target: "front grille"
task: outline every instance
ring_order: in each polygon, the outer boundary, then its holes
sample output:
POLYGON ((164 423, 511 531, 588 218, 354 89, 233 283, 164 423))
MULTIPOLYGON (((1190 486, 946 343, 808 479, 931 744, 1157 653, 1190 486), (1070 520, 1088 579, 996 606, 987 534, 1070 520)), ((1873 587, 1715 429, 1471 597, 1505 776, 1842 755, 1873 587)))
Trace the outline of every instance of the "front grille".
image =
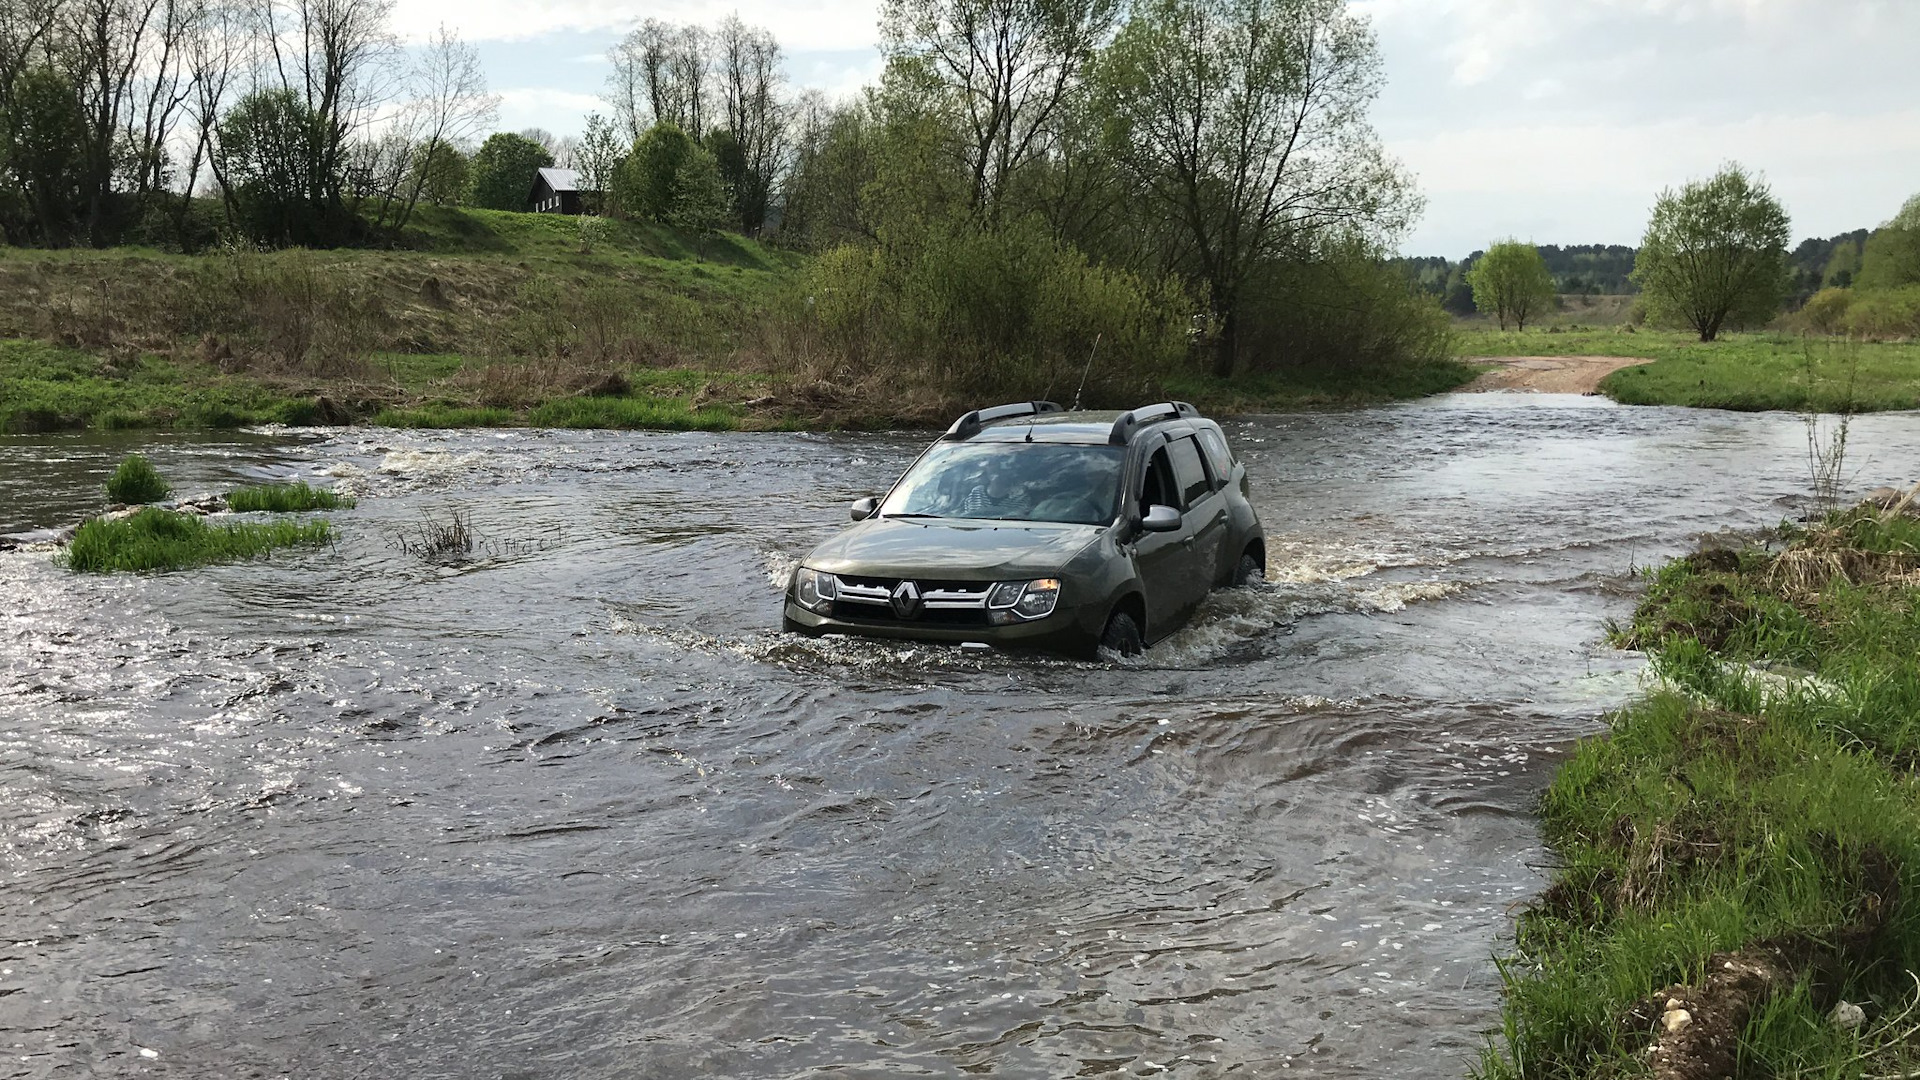
POLYGON ((983 626, 988 624, 987 599, 993 584, 978 582, 933 581, 912 580, 921 601, 910 614, 904 616, 895 608, 894 595, 902 579, 844 576, 839 578, 839 592, 833 607, 833 617, 851 621, 901 625, 919 623, 938 625, 983 626))

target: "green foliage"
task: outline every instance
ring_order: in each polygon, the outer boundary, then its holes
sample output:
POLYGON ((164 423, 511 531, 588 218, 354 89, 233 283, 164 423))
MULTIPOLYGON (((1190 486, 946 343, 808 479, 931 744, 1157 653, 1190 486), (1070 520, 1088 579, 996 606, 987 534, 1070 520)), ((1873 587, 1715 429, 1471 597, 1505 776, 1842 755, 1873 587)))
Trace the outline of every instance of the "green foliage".
POLYGON ((1481 313, 1496 316, 1501 329, 1505 330, 1510 319, 1517 329, 1523 331, 1529 318, 1550 307, 1555 297, 1555 283, 1538 249, 1530 243, 1507 240, 1494 243, 1467 275, 1477 307, 1481 313))
POLYGON ((187 429, 208 426, 207 420, 231 419, 225 426, 309 422, 310 400, 288 398, 278 391, 198 365, 178 364, 147 355, 115 366, 74 350, 26 342, 0 340, 0 432, 30 433, 96 426, 109 429, 187 429))
POLYGON ((123 460, 106 483, 107 496, 111 502, 129 505, 153 503, 165 498, 172 489, 146 458, 138 454, 131 454, 123 460))
POLYGON ((64 74, 50 66, 35 66, 18 73, 9 95, 0 97, 0 161, 23 195, 13 214, 0 214, 0 223, 9 239, 59 245, 68 242, 79 228, 84 206, 86 120, 74 86, 64 74))
POLYGON ((237 220, 248 237, 259 243, 276 246, 330 246, 346 238, 348 222, 335 197, 340 180, 336 166, 330 173, 324 149, 329 141, 316 114, 291 90, 271 89, 251 92, 229 109, 222 122, 220 145, 222 173, 231 188, 237 220))
POLYGON ((229 492, 226 499, 229 510, 237 512, 275 512, 279 513, 350 508, 354 505, 354 500, 341 496, 329 489, 316 489, 301 481, 289 484, 258 485, 242 487, 229 492))
POLYGON ((1738 165, 1728 165, 1708 180, 1688 183, 1679 191, 1664 191, 1657 201, 1635 263, 1634 280, 1644 294, 1653 321, 1692 328, 1702 341, 1712 342, 1722 330, 1762 325, 1779 313, 1787 286, 1786 250, 1790 230, 1787 215, 1768 187, 1738 165))
POLYGON ((616 182, 616 198, 628 214, 698 234, 718 229, 728 213, 728 197, 718 164, 712 154, 673 123, 657 123, 640 138, 619 172, 616 182))
POLYGON ((864 370, 921 367, 941 386, 1018 396, 1068 392, 1077 382, 1098 337, 1101 351, 1089 382, 1090 395, 1111 397, 1137 394, 1143 383, 1173 370, 1184 355, 1192 308, 1173 281, 1152 282, 1122 271, 1094 266, 1085 256, 1028 225, 991 231, 960 224, 880 248, 841 247, 819 258, 807 275, 806 288, 814 322, 837 352, 864 370))
POLYGON ((1806 301, 1797 316, 1801 325, 1816 333, 1830 334, 1846 329, 1848 311, 1855 294, 1847 288, 1830 286, 1819 291, 1806 301))
POLYGON ((452 206, 459 202, 470 183, 470 159, 456 147, 446 142, 438 142, 429 147, 420 147, 415 150, 410 166, 411 178, 420 182, 420 199, 433 206, 452 206))
POLYGON ((1920 283, 1905 286, 1858 290, 1847 310, 1845 327, 1849 332, 1863 337, 1879 339, 1920 339, 1920 283))
POLYGON ((1897 288, 1910 285, 1920 285, 1920 195, 1916 195, 1905 204, 1897 215, 1867 239, 1857 282, 1862 289, 1897 288))
POLYGON ((1413 287, 1385 261, 1362 244, 1330 244, 1314 258, 1297 258, 1271 264, 1250 280, 1243 306, 1243 367, 1250 373, 1300 366, 1312 369, 1343 366, 1370 373, 1372 378, 1395 382, 1395 368, 1406 368, 1408 373, 1446 371, 1457 353, 1450 319, 1434 299, 1413 287))
POLYGON ((518 419, 516 414, 508 409, 492 407, 465 407, 433 405, 415 409, 383 409, 374 416, 371 424, 382 427, 436 429, 467 428, 490 428, 516 426, 518 419))
POLYGON ((280 547, 324 544, 332 539, 331 527, 325 522, 284 522, 209 525, 203 518, 150 507, 122 519, 93 519, 80 526, 66 554, 67 565, 75 571, 96 573, 159 571, 250 559, 280 547))
POLYGON ((528 200, 539 169, 555 164, 552 155, 540 144, 520 135, 502 132, 490 136, 474 154, 469 164, 469 183, 467 201, 470 205, 485 209, 523 211, 528 209, 528 200))
POLYGON ((1873 1003, 1873 1018, 1896 1015, 1915 992, 1906 970, 1920 970, 1920 913, 1909 901, 1920 881, 1920 801, 1906 771, 1920 749, 1920 597, 1906 571, 1920 547, 1920 522, 1863 508, 1792 533, 1785 551, 1705 551, 1655 571, 1624 641, 1647 650, 1668 687, 1613 717, 1607 738, 1583 742, 1558 772, 1541 805, 1542 830, 1558 861, 1553 887, 1519 920, 1515 959, 1505 963, 1506 1021, 1482 1069, 1493 1077, 1597 1077, 1621 1075, 1646 1047, 1651 1026, 1626 1020, 1634 1004, 1675 981, 1697 984, 1712 953, 1762 948, 1786 960, 1800 982, 1764 1003, 1739 1037, 1743 1075, 1904 1075, 1915 1062, 1888 1028, 1838 1033, 1823 1015, 1836 999, 1873 1003))

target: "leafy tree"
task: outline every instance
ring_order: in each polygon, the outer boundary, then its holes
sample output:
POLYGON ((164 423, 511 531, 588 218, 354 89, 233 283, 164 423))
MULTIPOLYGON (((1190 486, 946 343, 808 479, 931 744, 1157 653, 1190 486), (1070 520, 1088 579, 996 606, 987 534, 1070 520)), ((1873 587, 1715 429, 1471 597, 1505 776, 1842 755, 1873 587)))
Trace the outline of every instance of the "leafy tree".
POLYGON ((1204 287, 1213 313, 1214 374, 1232 375, 1239 351, 1239 304, 1249 281, 1267 262, 1316 250, 1321 240, 1339 233, 1377 239, 1399 231, 1417 205, 1408 178, 1386 157, 1364 116, 1381 85, 1381 64, 1374 36, 1364 18, 1349 12, 1344 0, 1139 0, 1095 71, 1100 103, 1107 114, 1115 148, 1145 200, 1142 212, 1164 222, 1176 239, 1177 265, 1204 287))
POLYGON ((1767 186, 1737 164, 1729 164, 1708 180, 1688 183, 1680 191, 1664 191, 1657 201, 1635 262, 1634 279, 1643 291, 1651 318, 1690 327, 1703 342, 1714 341, 1723 328, 1764 323, 1780 311, 1787 286, 1786 258, 1789 235, 1789 217, 1767 186))
POLYGON ((1504 331, 1510 319, 1522 331, 1529 318, 1550 306, 1555 294, 1555 283, 1539 250, 1535 245, 1510 239, 1493 243, 1467 275, 1475 305, 1481 313, 1494 315, 1504 331))
POLYGON ((446 141, 415 147, 411 163, 411 178, 418 190, 420 198, 432 205, 445 206, 457 204, 469 183, 470 159, 457 148, 446 141))
POLYGON ((65 244, 74 233, 84 208, 85 161, 83 141, 86 122, 70 81, 52 67, 29 68, 16 78, 7 106, 0 113, 0 161, 23 192, 41 243, 65 244))
POLYGON ((470 205, 487 209, 525 211, 528 207, 528 199, 539 169, 552 166, 555 160, 544 146, 522 135, 502 132, 490 136, 473 156, 470 162, 468 201, 470 205))
POLYGON ((585 130, 576 153, 576 167, 580 174, 583 199, 589 200, 588 209, 598 213, 604 210, 605 193, 613 189, 618 171, 625 158, 626 152, 613 124, 599 113, 590 113, 586 119, 585 130))
POLYGON ((289 91, 271 88, 246 95, 223 117, 219 173, 232 201, 238 223, 252 238, 269 244, 324 244, 327 223, 320 219, 324 207, 316 207, 309 196, 308 180, 320 136, 317 119, 300 97, 289 91))
POLYGON ((1867 289, 1895 288, 1906 285, 1920 284, 1920 193, 1907 201, 1897 215, 1868 238, 1857 278, 1858 286, 1867 289))
POLYGON ((725 221, 729 207, 727 189, 713 154, 695 143, 680 127, 665 121, 648 129, 620 170, 616 191, 621 206, 629 214, 698 233, 712 231, 725 221))

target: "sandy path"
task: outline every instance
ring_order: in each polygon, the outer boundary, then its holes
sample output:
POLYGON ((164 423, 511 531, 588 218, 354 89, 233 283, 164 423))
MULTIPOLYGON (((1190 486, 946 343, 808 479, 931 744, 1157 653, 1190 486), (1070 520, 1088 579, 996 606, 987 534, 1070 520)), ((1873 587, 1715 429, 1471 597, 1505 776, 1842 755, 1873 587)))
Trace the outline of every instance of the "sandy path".
POLYGON ((1512 391, 1571 394, 1594 394, 1602 378, 1620 369, 1649 363, 1649 359, 1605 356, 1561 356, 1557 357, 1494 357, 1468 358, 1467 362, 1478 364, 1494 363, 1502 366, 1483 374, 1463 388, 1463 392, 1512 391))

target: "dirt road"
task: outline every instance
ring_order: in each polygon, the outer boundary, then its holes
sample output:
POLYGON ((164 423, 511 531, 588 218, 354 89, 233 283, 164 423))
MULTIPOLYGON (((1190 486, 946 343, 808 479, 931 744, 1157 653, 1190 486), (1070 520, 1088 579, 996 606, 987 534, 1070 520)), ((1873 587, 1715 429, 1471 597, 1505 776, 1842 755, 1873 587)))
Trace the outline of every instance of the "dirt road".
POLYGON ((1463 388, 1463 392, 1514 391, 1569 394, 1593 394, 1606 376, 1620 369, 1651 362, 1644 358, 1601 356, 1497 357, 1469 358, 1467 362, 1479 364, 1494 363, 1502 366, 1485 373, 1463 388))

